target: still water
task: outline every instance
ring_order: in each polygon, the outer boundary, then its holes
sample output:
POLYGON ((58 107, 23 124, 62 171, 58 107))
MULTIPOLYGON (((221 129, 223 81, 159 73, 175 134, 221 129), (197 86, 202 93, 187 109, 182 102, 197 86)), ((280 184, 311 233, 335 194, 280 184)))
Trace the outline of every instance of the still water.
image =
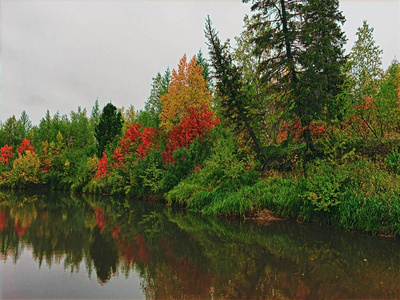
POLYGON ((310 225, 287 222, 279 222, 261 225, 248 221, 235 221, 178 211, 158 204, 141 202, 117 205, 121 199, 81 197, 61 194, 32 195, 0 192, 0 299, 45 299, 51 298, 74 299, 184 299, 271 298, 275 299, 400 298, 399 262, 400 243, 392 239, 346 232, 310 225))

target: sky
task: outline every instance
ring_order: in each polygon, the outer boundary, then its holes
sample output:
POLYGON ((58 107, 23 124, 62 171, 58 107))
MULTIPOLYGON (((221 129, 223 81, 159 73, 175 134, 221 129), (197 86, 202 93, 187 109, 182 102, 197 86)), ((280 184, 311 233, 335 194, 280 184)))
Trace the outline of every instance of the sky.
MULTIPOLYGON (((209 14, 222 41, 228 38, 232 40, 243 30, 243 16, 250 13, 250 6, 237 0, 35 0, 0 0, 0 120, 3 122, 14 114, 18 119, 24 109, 34 124, 38 124, 48 109, 53 116, 58 110, 61 114, 68 114, 79 106, 90 111, 97 97, 101 108, 110 101, 118 107, 134 105, 135 109, 142 109, 150 93, 152 78, 159 72, 163 73, 167 67, 175 68, 183 54, 191 57, 201 50, 207 57, 207 48, 203 31, 205 19, 209 14)), ((400 0, 340 0, 340 7, 347 20, 343 28, 348 39, 347 52, 354 45, 356 31, 365 19, 375 29, 374 34, 376 42, 383 51, 383 65, 385 70, 396 56, 400 61, 400 0)))

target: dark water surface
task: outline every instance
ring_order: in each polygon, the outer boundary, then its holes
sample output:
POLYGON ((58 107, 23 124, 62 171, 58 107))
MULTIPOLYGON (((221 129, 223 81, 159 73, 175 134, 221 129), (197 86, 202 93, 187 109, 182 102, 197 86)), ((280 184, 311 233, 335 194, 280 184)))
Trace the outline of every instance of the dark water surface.
POLYGON ((259 225, 252 222, 231 221, 174 210, 165 206, 140 202, 117 206, 109 204, 120 199, 80 197, 61 194, 33 195, 0 192, 0 299, 47 299, 51 298, 74 299, 213 299, 240 298, 277 299, 400 298, 399 258, 400 243, 392 239, 334 230, 330 228, 287 222, 259 225))

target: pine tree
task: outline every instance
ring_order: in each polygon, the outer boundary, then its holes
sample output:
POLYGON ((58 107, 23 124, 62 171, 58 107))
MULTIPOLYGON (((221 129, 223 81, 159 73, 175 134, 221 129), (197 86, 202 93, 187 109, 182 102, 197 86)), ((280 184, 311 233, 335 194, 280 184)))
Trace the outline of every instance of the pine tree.
POLYGON ((112 103, 108 103, 103 109, 98 123, 95 128, 95 136, 97 141, 97 145, 98 155, 100 157, 108 144, 117 141, 120 137, 123 124, 123 121, 120 110, 117 109, 112 103))
POLYGON ((254 149, 261 161, 264 161, 264 157, 263 148, 252 124, 252 120, 254 116, 249 109, 249 100, 244 92, 243 83, 241 77, 241 73, 238 68, 234 63, 232 56, 227 49, 228 45, 222 45, 218 37, 218 34, 212 26, 211 18, 207 17, 205 32, 209 49, 212 65, 214 69, 213 77, 216 81, 216 92, 218 96, 218 107, 224 117, 224 120, 239 132, 245 130, 252 141, 254 145, 254 149))

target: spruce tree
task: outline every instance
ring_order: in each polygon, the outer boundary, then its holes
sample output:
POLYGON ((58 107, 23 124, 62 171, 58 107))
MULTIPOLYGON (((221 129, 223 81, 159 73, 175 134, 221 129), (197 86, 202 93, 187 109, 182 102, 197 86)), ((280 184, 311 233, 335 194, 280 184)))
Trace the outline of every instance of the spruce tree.
POLYGON ((339 0, 326 1, 310 0, 305 1, 287 0, 259 0, 253 2, 252 9, 260 20, 253 25, 253 30, 257 30, 261 27, 265 29, 253 40, 261 51, 265 51, 269 53, 268 57, 262 61, 261 66, 263 74, 263 79, 272 92, 279 92, 286 112, 290 112, 299 119, 304 130, 303 135, 308 149, 313 150, 313 144, 308 127, 311 122, 317 120, 325 120, 336 116, 330 116, 328 112, 335 112, 330 107, 339 91, 343 80, 340 74, 344 63, 344 49, 345 37, 341 27, 345 20, 339 9, 339 0))
POLYGON ((123 124, 123 121, 121 113, 112 103, 108 103, 103 109, 98 123, 95 128, 95 135, 97 142, 98 156, 100 157, 106 148, 107 145, 115 141, 120 137, 123 124))
POLYGON ((228 45, 220 42, 217 31, 212 27, 212 23, 209 16, 206 21, 206 26, 205 31, 212 65, 214 69, 213 76, 216 83, 217 103, 217 107, 226 122, 239 132, 245 131, 252 141, 259 160, 264 163, 265 159, 262 145, 253 125, 254 116, 249 108, 249 100, 244 90, 241 72, 235 64, 232 56, 227 49, 228 45))

